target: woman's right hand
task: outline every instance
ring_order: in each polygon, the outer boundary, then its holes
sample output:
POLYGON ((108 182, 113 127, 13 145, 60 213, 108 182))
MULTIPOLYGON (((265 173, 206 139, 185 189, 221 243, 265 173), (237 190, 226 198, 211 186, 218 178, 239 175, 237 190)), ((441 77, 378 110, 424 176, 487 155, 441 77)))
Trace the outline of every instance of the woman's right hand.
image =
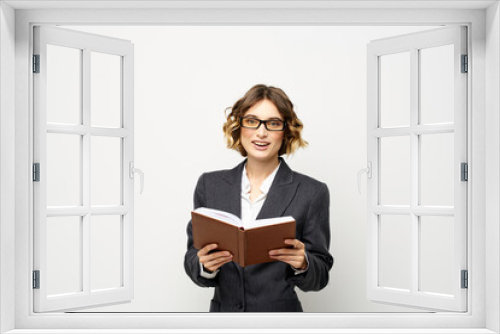
POLYGON ((217 251, 212 253, 208 253, 219 246, 216 244, 209 244, 204 246, 201 250, 199 250, 197 254, 200 262, 207 271, 213 272, 220 268, 223 265, 231 261, 233 257, 231 253, 227 251, 217 251))

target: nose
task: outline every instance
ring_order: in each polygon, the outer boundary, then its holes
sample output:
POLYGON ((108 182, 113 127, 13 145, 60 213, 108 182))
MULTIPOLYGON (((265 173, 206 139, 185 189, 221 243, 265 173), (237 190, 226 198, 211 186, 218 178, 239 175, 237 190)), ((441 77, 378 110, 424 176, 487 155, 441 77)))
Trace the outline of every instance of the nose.
POLYGON ((267 128, 266 128, 264 123, 261 123, 259 127, 256 130, 257 133, 256 133, 259 138, 263 138, 267 137, 267 128))

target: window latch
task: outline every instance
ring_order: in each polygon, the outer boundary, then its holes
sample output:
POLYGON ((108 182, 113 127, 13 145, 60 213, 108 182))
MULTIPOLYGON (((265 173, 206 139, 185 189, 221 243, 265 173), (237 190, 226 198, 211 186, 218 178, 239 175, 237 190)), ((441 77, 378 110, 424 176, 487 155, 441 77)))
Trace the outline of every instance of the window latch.
POLYGON ((357 176, 358 182, 358 190, 361 195, 361 190, 360 186, 361 180, 361 175, 366 172, 367 174, 367 178, 370 179, 371 179, 372 175, 372 163, 369 161, 368 160, 367 167, 367 168, 362 169, 358 172, 357 176))
POLYGON ((132 179, 134 179, 134 173, 139 173, 140 177, 140 185, 141 189, 140 190, 140 194, 142 194, 144 186, 144 174, 140 169, 134 168, 134 163, 132 160, 129 164, 129 177, 132 179))

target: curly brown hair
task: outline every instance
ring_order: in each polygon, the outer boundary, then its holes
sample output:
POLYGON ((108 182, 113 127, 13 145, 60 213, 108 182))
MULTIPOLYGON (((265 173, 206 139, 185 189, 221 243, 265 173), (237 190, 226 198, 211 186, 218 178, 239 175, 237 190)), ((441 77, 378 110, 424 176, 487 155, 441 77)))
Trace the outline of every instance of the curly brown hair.
POLYGON ((223 126, 223 130, 227 143, 228 148, 237 150, 242 156, 247 157, 247 152, 243 147, 240 140, 240 126, 239 121, 249 109, 257 103, 263 100, 267 100, 273 103, 277 108, 281 116, 283 116, 286 124, 283 143, 278 153, 280 156, 284 154, 289 155, 293 154, 298 148, 307 146, 308 144, 301 136, 301 132, 303 128, 303 124, 298 118, 294 110, 294 106, 288 97, 282 89, 261 84, 257 84, 248 91, 232 107, 228 107, 225 112, 230 111, 223 126))

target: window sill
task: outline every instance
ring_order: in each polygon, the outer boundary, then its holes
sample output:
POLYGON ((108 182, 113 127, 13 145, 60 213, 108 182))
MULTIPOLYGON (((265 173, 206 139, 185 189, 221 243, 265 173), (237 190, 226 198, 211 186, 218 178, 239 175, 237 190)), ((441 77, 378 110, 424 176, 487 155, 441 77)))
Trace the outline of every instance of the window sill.
POLYGON ((175 333, 184 334, 216 333, 220 334, 239 333, 252 334, 250 333, 269 334, 279 334, 283 333, 290 334, 308 333, 315 334, 339 334, 343 333, 354 334, 382 333, 389 334, 468 334, 492 334, 496 332, 485 329, 390 329, 379 328, 375 329, 152 329, 148 330, 126 329, 70 329, 21 329, 9 331, 4 334, 84 334, 161 334, 171 334, 175 333))

